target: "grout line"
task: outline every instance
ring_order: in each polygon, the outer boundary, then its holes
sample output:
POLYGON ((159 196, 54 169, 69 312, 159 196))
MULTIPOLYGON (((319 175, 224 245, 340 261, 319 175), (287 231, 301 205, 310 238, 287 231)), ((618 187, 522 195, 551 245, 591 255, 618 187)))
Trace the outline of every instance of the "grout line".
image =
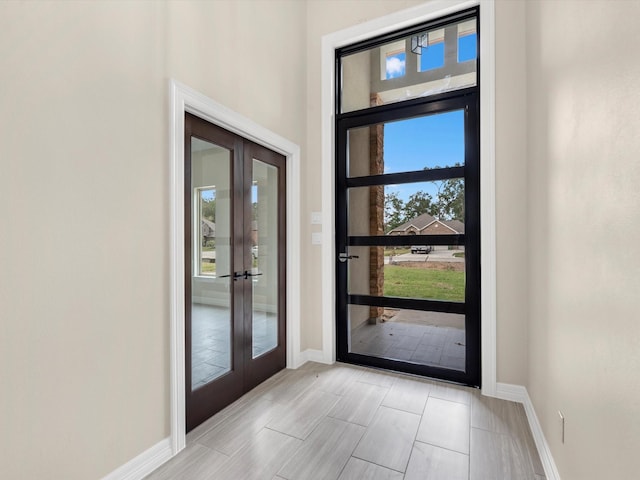
MULTIPOLYGON (((406 465, 404 471, 397 470, 384 465, 379 464, 375 462, 353 455, 351 455, 351 457, 378 466, 394 472, 399 472, 397 473, 405 474, 406 470, 406 465)), ((407 461, 407 465, 408 467, 408 463, 407 461)))
POLYGON ((429 442, 421 441, 416 439, 413 444, 418 443, 420 443, 425 445, 429 445, 440 449, 463 455, 470 457, 470 453, 465 453, 460 451, 434 444, 429 442))

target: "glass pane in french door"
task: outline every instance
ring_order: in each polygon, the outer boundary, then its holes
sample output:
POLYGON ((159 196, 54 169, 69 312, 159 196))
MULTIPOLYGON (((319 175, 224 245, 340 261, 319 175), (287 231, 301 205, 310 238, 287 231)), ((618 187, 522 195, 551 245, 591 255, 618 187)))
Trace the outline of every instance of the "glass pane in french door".
POLYGON ((251 256, 252 266, 251 270, 252 290, 252 358, 256 358, 272 350, 278 346, 278 296, 279 290, 278 267, 279 263, 278 252, 278 193, 279 189, 278 180, 278 168, 253 158, 252 169, 252 189, 251 196, 252 207, 251 256))
POLYGON ((206 141, 191 137, 191 181, 192 199, 191 225, 193 242, 192 249, 193 255, 191 273, 191 342, 192 358, 191 390, 196 390, 230 371, 232 350, 231 343, 232 325, 231 292, 231 210, 232 204, 231 177, 232 151, 206 141))

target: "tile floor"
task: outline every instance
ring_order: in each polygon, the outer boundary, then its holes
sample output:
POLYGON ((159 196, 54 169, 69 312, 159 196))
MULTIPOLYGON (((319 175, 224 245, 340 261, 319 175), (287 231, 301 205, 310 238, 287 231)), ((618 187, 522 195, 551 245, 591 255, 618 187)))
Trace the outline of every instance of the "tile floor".
POLYGON ((235 480, 241 479, 292 480, 404 479, 459 480, 543 480, 544 474, 522 406, 515 403, 484 397, 476 390, 404 375, 339 364, 331 366, 308 363, 297 370, 283 370, 191 432, 187 437, 187 448, 149 476, 148 480, 188 479, 235 480))
POLYGON ((460 370, 464 370, 466 349, 465 344, 464 315, 439 313, 435 312, 421 312, 409 310, 400 310, 394 315, 393 320, 375 324, 364 323, 354 329, 351 334, 351 352, 379 357, 412 362, 460 370))

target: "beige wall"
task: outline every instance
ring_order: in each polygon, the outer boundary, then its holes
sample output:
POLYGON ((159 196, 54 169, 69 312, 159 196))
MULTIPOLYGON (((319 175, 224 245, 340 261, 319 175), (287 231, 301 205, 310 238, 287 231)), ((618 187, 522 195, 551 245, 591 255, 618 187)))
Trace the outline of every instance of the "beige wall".
POLYGON ((0 478, 21 479, 53 478, 66 480, 100 478, 169 435, 168 122, 168 79, 174 77, 294 142, 304 145, 306 87, 304 27, 305 3, 293 0, 261 2, 0 2, 0 370, 0 478))
POLYGON ((640 470, 640 328, 638 309, 640 254, 637 246, 640 235, 638 223, 640 208, 640 133, 640 65, 637 54, 640 44, 636 21, 640 16, 640 2, 610 1, 564 2, 527 2, 528 167, 529 179, 529 294, 530 316, 529 392, 563 479, 636 479, 640 470), (557 410, 562 410, 566 418, 566 443, 562 445, 557 410))
POLYGON ((0 477, 10 479, 62 478, 69 479, 99 478, 166 436, 168 429, 168 311, 167 118, 165 108, 167 94, 164 73, 164 14, 161 4, 122 4, 118 6, 94 3, 1 2, 0 7, 0 218, 3 224, 0 235, 0 432, 0 477))
MULTIPOLYGON (((311 211, 321 211, 322 184, 318 181, 322 176, 321 153, 321 42, 323 36, 424 2, 420 1, 402 0, 385 1, 371 0, 308 0, 306 28, 307 107, 306 120, 307 125, 306 150, 305 160, 302 164, 301 174, 305 194, 302 200, 302 218, 301 229, 302 243, 301 254, 307 261, 305 265, 306 270, 317 272, 321 271, 321 247, 309 242, 312 232, 321 230, 318 225, 310 225, 309 216, 311 211)), ((305 307, 305 317, 302 325, 301 349, 322 349, 322 298, 320 294, 322 286, 322 279, 320 275, 313 275, 303 279, 303 298, 302 303, 305 307)), ((323 228, 334 228, 328 225, 323 228)))
POLYGON ((526 386, 528 379, 527 373, 528 359, 527 337, 528 303, 527 253, 529 248, 527 213, 526 95, 525 30, 525 7, 522 1, 501 0, 496 3, 496 155, 495 160, 496 182, 497 316, 497 381, 526 386))

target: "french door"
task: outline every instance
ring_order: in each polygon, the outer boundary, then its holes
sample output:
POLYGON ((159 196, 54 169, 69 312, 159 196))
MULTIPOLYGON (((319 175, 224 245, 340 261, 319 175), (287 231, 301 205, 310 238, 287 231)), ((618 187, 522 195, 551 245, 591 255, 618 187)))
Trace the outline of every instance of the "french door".
POLYGON ((336 238, 337 351, 339 360, 439 378, 475 386, 480 386, 480 226, 478 98, 473 88, 414 102, 369 109, 338 116, 336 134, 336 238))
POLYGON ((285 160, 283 156, 187 113, 185 117, 185 187, 184 191, 185 219, 185 347, 186 426, 189 431, 248 391, 286 366, 285 271, 285 177, 285 160))

